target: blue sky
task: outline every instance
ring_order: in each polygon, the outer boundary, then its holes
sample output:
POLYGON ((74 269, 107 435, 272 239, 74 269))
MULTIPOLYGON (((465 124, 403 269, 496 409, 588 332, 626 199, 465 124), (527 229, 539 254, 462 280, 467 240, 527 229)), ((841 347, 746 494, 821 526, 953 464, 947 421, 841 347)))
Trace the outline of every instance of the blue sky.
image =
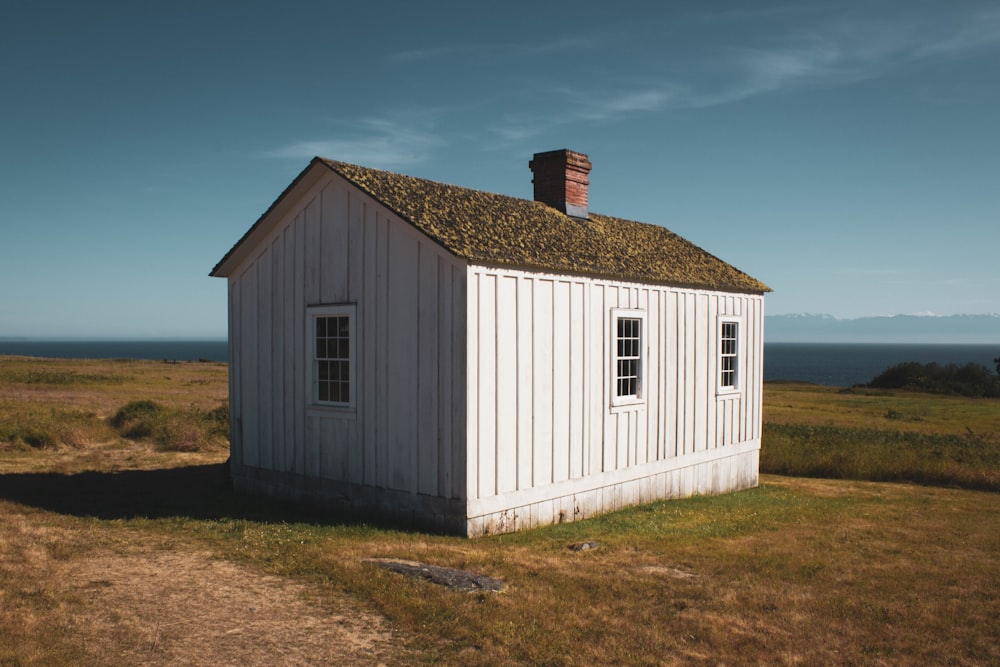
POLYGON ((664 225, 772 286, 767 313, 822 312, 840 316, 1000 312, 1000 4, 990 1, 670 2, 339 3, 331 2, 37 2, 0 8, 0 336, 121 337, 225 337, 225 281, 206 274, 315 154, 480 189, 531 198, 531 154, 564 147, 587 153, 591 160, 590 210, 664 225))

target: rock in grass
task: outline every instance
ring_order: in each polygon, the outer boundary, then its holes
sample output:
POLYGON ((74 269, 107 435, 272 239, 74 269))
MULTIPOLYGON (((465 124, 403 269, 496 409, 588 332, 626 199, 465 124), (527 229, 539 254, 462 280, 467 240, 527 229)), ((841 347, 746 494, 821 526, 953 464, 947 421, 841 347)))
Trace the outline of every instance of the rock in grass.
POLYGON ((409 561, 386 559, 365 559, 370 562, 384 569, 414 578, 421 579, 456 590, 469 591, 485 591, 500 592, 505 587, 503 582, 493 578, 453 568, 449 568, 409 561))

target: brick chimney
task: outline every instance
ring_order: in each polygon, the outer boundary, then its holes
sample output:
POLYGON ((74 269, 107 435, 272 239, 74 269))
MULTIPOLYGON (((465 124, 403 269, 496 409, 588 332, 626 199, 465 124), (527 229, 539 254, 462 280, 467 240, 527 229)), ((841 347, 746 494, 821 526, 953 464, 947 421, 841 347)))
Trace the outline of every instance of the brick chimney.
POLYGON ((561 211, 574 218, 588 219, 588 175, 592 167, 587 155, 566 149, 535 153, 528 166, 533 171, 534 200, 544 203, 561 211))

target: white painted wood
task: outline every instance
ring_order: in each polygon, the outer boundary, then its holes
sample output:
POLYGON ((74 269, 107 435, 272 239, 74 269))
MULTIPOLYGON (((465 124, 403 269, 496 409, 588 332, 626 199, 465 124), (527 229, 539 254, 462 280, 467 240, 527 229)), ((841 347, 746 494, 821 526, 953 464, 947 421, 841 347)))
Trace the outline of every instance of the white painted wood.
MULTIPOLYGON (((348 289, 348 271, 353 263, 350 258, 349 232, 350 226, 343 219, 349 215, 349 197, 346 184, 334 182, 323 188, 320 199, 321 223, 317 230, 319 237, 318 256, 309 259, 316 262, 315 270, 319 272, 320 291, 315 303, 333 304, 349 302, 348 289)), ((307 244, 314 240, 307 233, 307 244)))
POLYGON ((504 513, 503 525, 528 526, 599 511, 654 497, 724 489, 756 482, 756 472, 743 463, 693 464, 759 445, 763 298, 469 264, 453 257, 375 201, 333 174, 302 186, 295 203, 282 204, 280 219, 267 221, 256 253, 240 252, 230 276, 232 455, 236 464, 432 497, 463 498, 504 513), (341 303, 356 305, 356 407, 352 412, 311 408, 305 378, 310 365, 306 306, 341 303), (636 308, 645 312, 643 400, 639 406, 611 406, 611 308, 636 308), (740 319, 739 391, 723 395, 717 391, 718 352, 715 345, 720 316, 740 319))
POLYGON ((570 282, 558 279, 554 284, 552 324, 553 330, 553 364, 551 369, 539 369, 540 372, 551 371, 553 379, 552 404, 552 480, 558 482, 569 479, 570 436, 569 430, 571 389, 570 380, 571 352, 569 343, 570 329, 570 282))
POLYGON ((583 477, 585 460, 584 416, 586 407, 584 392, 586 380, 586 357, 584 345, 584 333, 587 327, 587 323, 584 317, 584 283, 575 281, 569 284, 569 335, 568 344, 569 364, 568 409, 568 477, 574 479, 583 477))
POLYGON ((304 209, 295 216, 294 223, 295 255, 292 268, 294 272, 292 294, 293 304, 291 325, 292 339, 290 364, 295 382, 292 383, 294 436, 292 442, 285 446, 292 451, 292 465, 287 471, 303 474, 305 470, 306 447, 305 436, 305 409, 306 401, 302 379, 306 374, 305 363, 306 350, 305 339, 306 278, 307 272, 305 267, 306 249, 306 215, 304 209))
POLYGON ((362 475, 359 483, 376 487, 379 483, 378 472, 380 468, 377 457, 380 450, 378 423, 377 389, 380 385, 376 361, 380 340, 378 336, 377 317, 378 313, 377 302, 378 289, 381 285, 377 271, 378 225, 373 208, 365 207, 363 201, 355 201, 356 207, 363 209, 363 282, 359 300, 362 307, 359 311, 359 338, 362 343, 360 350, 362 363, 359 380, 361 384, 361 399, 358 409, 358 417, 362 427, 360 446, 362 462, 362 475))
POLYGON ((390 228, 387 307, 388 347, 387 351, 388 381, 387 403, 392 408, 388 416, 389 488, 400 490, 416 490, 416 466, 415 437, 417 429, 419 383, 417 375, 419 274, 418 245, 394 226, 390 228))
POLYGON ((534 351, 532 325, 533 305, 533 279, 528 276, 517 276, 517 281, 516 346, 517 368, 516 386, 517 390, 516 419, 516 449, 517 489, 531 488, 533 482, 533 367, 534 351))
POLYGON ((496 418, 496 493, 502 493, 518 489, 517 436, 519 430, 517 409, 518 397, 517 277, 505 275, 497 278, 496 289, 494 325, 496 341, 495 383, 496 387, 495 404, 496 418))
POLYGON ((496 275, 481 274, 478 281, 478 325, 477 332, 479 353, 478 358, 478 427, 477 431, 478 447, 478 492, 477 497, 484 497, 496 495, 496 461, 497 457, 496 442, 496 406, 497 394, 496 369, 497 365, 496 340, 496 275))
POLYGON ((436 403, 438 431, 436 435, 437 463, 437 487, 439 495, 446 498, 455 498, 453 465, 456 458, 453 453, 454 441, 454 429, 452 425, 455 412, 455 383, 453 353, 456 345, 453 328, 455 307, 454 294, 452 287, 453 274, 452 263, 437 255, 435 259, 437 301, 439 306, 440 332, 436 337, 438 362, 438 396, 436 403))
MULTIPOLYGON (((546 485, 552 481, 553 403, 553 331, 551 314, 554 306, 554 281, 549 278, 532 279, 534 294, 532 302, 532 321, 520 325, 532 331, 532 433, 533 437, 532 456, 533 465, 532 486, 546 485)), ((474 443, 470 442, 469 451, 474 449, 474 443)))
POLYGON ((389 420, 392 411, 389 401, 388 344, 389 338, 389 247, 390 217, 381 211, 375 218, 377 241, 376 257, 377 269, 377 285, 373 300, 367 305, 377 312, 376 329, 374 333, 375 342, 376 374, 377 387, 375 400, 376 442, 375 446, 377 463, 376 486, 384 488, 390 488, 389 420))
POLYGON ((608 329, 604 326, 606 315, 604 303, 606 290, 601 286, 589 284, 588 288, 586 321, 587 325, 587 376, 585 399, 587 410, 587 436, 589 453, 587 474, 591 475, 603 470, 605 418, 610 403, 608 366, 605 362, 605 350, 609 348, 608 329))
MULTIPOLYGON (((469 357, 472 366, 468 392, 476 397, 470 410, 470 471, 478 481, 473 498, 484 498, 592 476, 595 472, 633 469, 746 441, 740 430, 750 389, 717 398, 715 376, 718 363, 715 342, 720 314, 746 311, 744 301, 755 297, 735 297, 697 290, 658 288, 497 268, 469 267, 469 281, 476 285, 475 298, 470 298, 469 357), (611 367, 611 310, 622 307, 639 308, 646 316, 646 353, 645 402, 631 410, 610 407, 610 378, 583 369, 611 367), (526 468, 531 463, 530 485, 526 468)), ((623 491, 636 497, 653 492, 641 484, 623 491)), ((709 478, 689 483, 707 490, 718 484, 709 478)))
MULTIPOLYGON (((283 469, 284 459, 285 406, 286 378, 284 358, 285 339, 284 301, 282 297, 284 290, 284 274, 282 261, 284 257, 284 235, 276 234, 271 245, 271 258, 272 262, 271 273, 272 280, 271 289, 271 323, 272 351, 270 362, 272 376, 271 380, 270 409, 273 415, 270 437, 271 443, 271 456, 269 469, 276 470, 283 469)), ((297 381, 293 378, 287 379, 291 382, 297 381)))
POLYGON ((245 466, 259 466, 259 396, 258 392, 259 380, 258 366, 259 356, 256 321, 257 303, 257 288, 256 263, 253 263, 240 277, 241 285, 240 326, 241 336, 239 342, 242 386, 241 391, 241 414, 242 456, 245 466))
POLYGON ((230 446, 230 458, 235 465, 244 465, 243 449, 242 422, 241 416, 244 410, 242 399, 243 383, 243 339, 238 335, 242 328, 241 309, 241 279, 232 276, 228 280, 228 319, 229 343, 228 347, 229 365, 230 446))
POLYGON ((467 437, 472 402, 469 398, 471 383, 469 376, 471 365, 466 360, 469 347, 469 330, 466 324, 472 319, 467 309, 470 290, 467 275, 467 267, 449 260, 452 315, 452 324, 449 330, 452 338, 450 364, 451 368, 452 424, 451 430, 452 434, 450 451, 452 456, 452 497, 464 500, 469 499, 467 470, 474 447, 468 445, 469 441, 467 437))
POLYGON ((261 350, 268 350, 272 348, 271 305, 272 298, 271 279, 272 264, 270 247, 266 246, 256 260, 257 272, 257 298, 255 320, 257 331, 257 362, 258 366, 257 403, 259 412, 258 421, 257 454, 258 465, 262 467, 273 465, 273 456, 274 444, 272 439, 273 411, 273 394, 272 365, 267 356, 261 354, 261 350))
POLYGON ((303 192, 297 207, 285 205, 282 221, 267 221, 270 231, 256 255, 246 257, 231 279, 233 460, 243 465, 345 482, 386 486, 429 495, 464 495, 464 489, 455 490, 455 464, 465 465, 466 455, 441 449, 465 444, 465 314, 464 265, 363 194, 346 187, 339 177, 331 176, 303 192), (356 410, 339 412, 309 407, 309 389, 304 378, 311 363, 305 306, 329 302, 356 304, 356 410))
POLYGON ((418 338, 417 381, 418 386, 417 425, 417 489, 420 494, 439 495, 438 476, 439 461, 438 434, 440 430, 438 405, 440 401, 440 365, 438 355, 439 328, 441 321, 438 298, 438 256, 427 247, 426 241, 418 244, 420 250, 418 258, 418 278, 419 282, 417 312, 418 326, 416 330, 418 338))

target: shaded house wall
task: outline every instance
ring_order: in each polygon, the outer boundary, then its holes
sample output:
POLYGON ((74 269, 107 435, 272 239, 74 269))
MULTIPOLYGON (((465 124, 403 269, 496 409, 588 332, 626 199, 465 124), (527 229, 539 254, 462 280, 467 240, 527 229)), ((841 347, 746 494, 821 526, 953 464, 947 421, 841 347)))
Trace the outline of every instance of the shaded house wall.
POLYGON ((314 183, 299 183, 286 199, 288 209, 275 217, 268 235, 230 276, 232 473, 238 487, 294 499, 385 514, 407 521, 455 529, 464 528, 465 458, 465 264, 338 177, 329 174, 314 183), (356 308, 356 400, 353 409, 318 407, 309 403, 310 332, 307 312, 310 306, 353 303, 356 308))

